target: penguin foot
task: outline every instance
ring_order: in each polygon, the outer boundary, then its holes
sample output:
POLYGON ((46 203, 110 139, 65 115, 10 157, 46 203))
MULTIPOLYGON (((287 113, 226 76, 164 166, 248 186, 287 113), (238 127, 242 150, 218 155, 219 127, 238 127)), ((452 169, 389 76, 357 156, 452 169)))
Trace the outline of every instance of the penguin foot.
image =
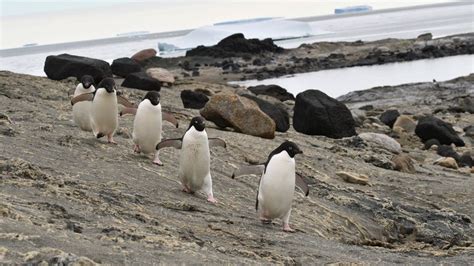
POLYGON ((139 145, 135 144, 133 150, 135 153, 140 153, 141 151, 139 145))
POLYGON ((290 228, 289 224, 284 224, 283 227, 283 231, 292 233, 296 232, 294 229, 290 228))
POLYGON ((207 200, 208 202, 215 203, 215 204, 218 203, 217 199, 216 199, 212 196, 208 196, 207 200))
POLYGON ((97 133, 96 137, 97 139, 101 138, 105 136, 105 134, 101 133, 97 133))
POLYGON ((155 164, 159 166, 163 166, 164 164, 159 160, 161 159, 156 158, 158 159, 154 159, 153 162, 155 164))
POLYGON ((108 135, 107 138, 108 143, 112 144, 117 145, 117 142, 114 141, 112 135, 108 135))
POLYGON ((265 218, 261 217, 260 220, 262 223, 263 224, 271 224, 272 222, 272 220, 270 219, 265 218))
POLYGON ((185 185, 184 184, 182 191, 186 193, 193 194, 194 192, 185 185))

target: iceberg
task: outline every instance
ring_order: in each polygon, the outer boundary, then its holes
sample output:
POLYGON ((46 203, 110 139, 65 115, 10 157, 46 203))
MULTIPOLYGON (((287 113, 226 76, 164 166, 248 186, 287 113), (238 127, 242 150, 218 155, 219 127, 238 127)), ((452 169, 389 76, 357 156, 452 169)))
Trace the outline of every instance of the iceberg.
POLYGON ((186 50, 194 48, 200 45, 209 46, 214 45, 224 38, 236 33, 243 33, 248 38, 252 38, 263 39, 270 38, 275 41, 280 40, 300 38, 311 36, 313 34, 313 30, 309 23, 287 19, 270 17, 271 18, 259 18, 222 22, 198 28, 181 37, 176 38, 167 42, 159 42, 158 47, 159 53, 163 54, 182 50, 186 50))

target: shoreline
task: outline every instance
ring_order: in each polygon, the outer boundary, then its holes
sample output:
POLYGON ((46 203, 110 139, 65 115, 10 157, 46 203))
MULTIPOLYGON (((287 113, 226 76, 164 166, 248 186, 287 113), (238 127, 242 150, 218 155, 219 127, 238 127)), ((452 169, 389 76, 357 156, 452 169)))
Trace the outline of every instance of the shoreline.
MULTIPOLYGON (((59 50, 99 46, 109 44, 118 44, 122 43, 135 42, 138 40, 143 40, 158 39, 182 36, 192 31, 194 29, 185 29, 181 30, 144 34, 139 36, 127 37, 114 37, 102 39, 88 40, 73 42, 50 44, 40 45, 32 47, 20 47, 0 49, 0 57, 8 57, 56 51, 59 50)), ((448 3, 443 3, 405 7, 391 8, 360 13, 350 14, 326 15, 310 17, 290 18, 287 19, 305 22, 313 22, 325 20, 341 19, 345 18, 358 17, 403 11, 418 10, 443 7, 453 7, 473 4, 469 2, 446 2, 448 3)))

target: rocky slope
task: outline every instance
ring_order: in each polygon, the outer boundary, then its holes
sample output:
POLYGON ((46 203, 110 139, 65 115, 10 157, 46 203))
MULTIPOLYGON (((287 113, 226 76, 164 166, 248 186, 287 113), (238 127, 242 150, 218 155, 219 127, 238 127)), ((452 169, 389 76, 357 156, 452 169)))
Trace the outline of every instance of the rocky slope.
MULTIPOLYGON (((150 159, 133 153, 131 135, 133 117, 127 116, 120 119, 120 128, 116 135, 117 146, 107 144, 74 126, 67 91, 75 85, 75 80, 53 81, 43 78, 1 71, 0 76, 0 236, 0 263, 70 262, 116 264, 189 263, 278 263, 301 264, 319 263, 422 264, 445 264, 466 265, 473 260, 474 177, 470 168, 449 169, 433 163, 439 157, 434 150, 422 150, 423 145, 413 133, 394 135, 392 130, 378 121, 378 115, 388 108, 396 108, 402 113, 415 114, 432 113, 441 106, 436 115, 461 129, 474 123, 474 115, 467 112, 454 113, 448 108, 457 103, 452 95, 472 93, 474 85, 471 77, 439 84, 413 84, 354 93, 342 98, 353 112, 361 116, 358 132, 391 133, 401 144, 404 153, 414 159, 414 173, 395 172, 391 159, 396 155, 384 146, 365 141, 358 137, 334 139, 297 133, 292 127, 285 133, 276 133, 275 139, 265 139, 218 128, 209 122, 208 135, 225 139, 229 147, 213 149, 211 167, 215 195, 219 201, 218 205, 209 204, 202 194, 190 195, 183 193, 176 175, 179 150, 167 149, 160 154, 164 167, 153 166, 150 159), (270 225, 262 225, 257 219, 254 207, 258 178, 249 176, 233 180, 229 176, 238 165, 265 161, 267 154, 286 139, 294 140, 305 152, 296 158, 298 171, 304 175, 311 188, 309 197, 296 193, 290 222, 297 232, 292 234, 281 232, 279 220, 270 225), (366 181, 353 183, 353 179, 336 172, 347 172, 366 181), (439 101, 438 94, 446 98, 439 101)), ((192 117, 199 114, 199 110, 184 109, 180 99, 180 91, 201 89, 213 94, 222 91, 234 92, 239 90, 229 86, 186 79, 177 81, 172 88, 161 88, 163 109, 173 112, 181 124, 178 129, 164 123, 164 138, 181 137, 192 117)), ((138 101, 146 92, 120 88, 128 98, 138 101)), ((467 146, 455 149, 459 152, 472 151, 472 136, 462 132, 467 146)))

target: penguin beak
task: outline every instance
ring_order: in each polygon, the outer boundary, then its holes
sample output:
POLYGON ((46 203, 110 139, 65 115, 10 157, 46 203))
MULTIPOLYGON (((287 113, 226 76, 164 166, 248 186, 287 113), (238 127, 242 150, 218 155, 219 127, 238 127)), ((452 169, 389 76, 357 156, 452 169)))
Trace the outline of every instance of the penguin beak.
POLYGON ((299 150, 295 153, 298 154, 303 154, 303 151, 301 150, 299 150))

